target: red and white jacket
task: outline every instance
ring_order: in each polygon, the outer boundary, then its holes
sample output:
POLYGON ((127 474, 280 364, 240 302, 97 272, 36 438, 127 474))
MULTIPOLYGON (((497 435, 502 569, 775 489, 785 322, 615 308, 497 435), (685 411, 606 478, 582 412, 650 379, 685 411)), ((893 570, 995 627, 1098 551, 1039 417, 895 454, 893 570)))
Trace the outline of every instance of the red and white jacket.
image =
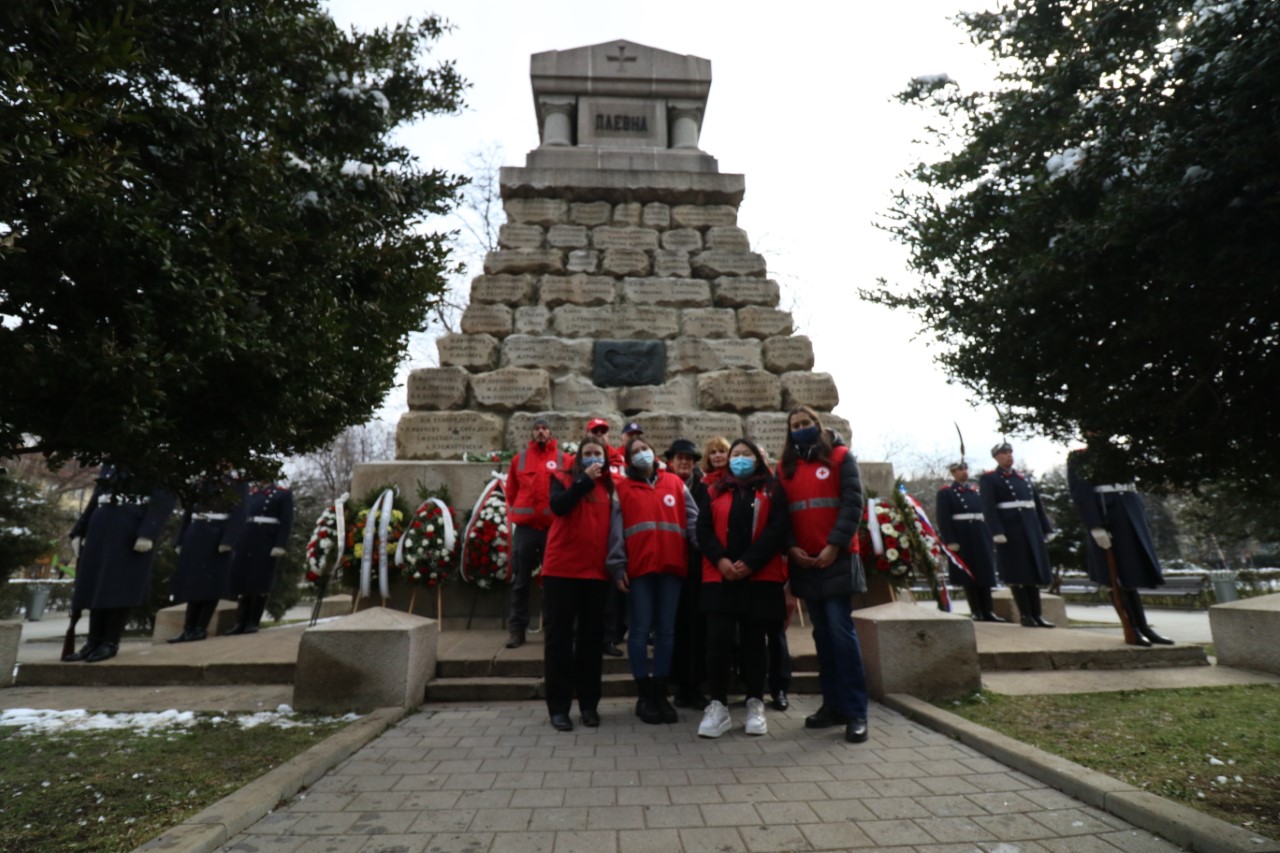
POLYGON ((697 506, 683 481, 677 475, 659 470, 651 481, 632 475, 629 468, 628 473, 615 479, 615 503, 611 523, 608 569, 614 578, 635 577, 653 573, 666 573, 684 577, 688 570, 688 543, 696 537, 697 506))
POLYGON ((777 473, 785 488, 789 503, 791 534, 794 544, 814 556, 830 543, 854 553, 858 552, 857 526, 861 511, 861 491, 851 525, 839 525, 842 496, 841 472, 848 454, 848 447, 838 446, 832 449, 830 466, 820 461, 797 460, 794 477, 784 477, 780 464, 777 473))
MULTIPOLYGON (((728 524, 734 496, 732 489, 723 491, 712 487, 707 502, 711 528, 717 541, 722 548, 728 541, 728 524)), ((749 576, 748 581, 766 581, 785 584, 788 576, 787 562, 785 558, 784 542, 780 536, 777 549, 764 565, 749 576)), ((768 489, 756 490, 753 508, 752 542, 758 542, 765 533, 771 517, 772 499, 768 489)), ((702 577, 703 583, 718 583, 723 581, 723 576, 715 562, 708 557, 703 558, 702 577)))
POLYGON ((542 576, 588 580, 609 580, 606 565, 613 503, 601 480, 593 480, 584 474, 574 478, 565 472, 550 478, 551 504, 555 515, 548 534, 543 560, 542 576))
POLYGON ((567 469, 573 458, 560 451, 554 438, 542 447, 532 440, 526 449, 512 458, 504 491, 507 500, 509 522, 533 529, 546 530, 550 528, 553 518, 549 503, 550 475, 555 475, 567 469))

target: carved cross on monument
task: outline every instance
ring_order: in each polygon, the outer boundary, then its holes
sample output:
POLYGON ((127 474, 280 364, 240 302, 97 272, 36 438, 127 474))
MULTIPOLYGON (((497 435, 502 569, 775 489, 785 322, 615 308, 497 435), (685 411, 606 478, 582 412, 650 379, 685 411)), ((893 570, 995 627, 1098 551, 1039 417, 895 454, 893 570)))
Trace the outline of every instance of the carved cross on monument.
POLYGON ((621 73, 626 71, 626 63, 633 63, 637 61, 637 56, 625 56, 626 45, 621 44, 617 45, 618 56, 605 55, 608 62, 614 62, 618 63, 617 69, 621 73))

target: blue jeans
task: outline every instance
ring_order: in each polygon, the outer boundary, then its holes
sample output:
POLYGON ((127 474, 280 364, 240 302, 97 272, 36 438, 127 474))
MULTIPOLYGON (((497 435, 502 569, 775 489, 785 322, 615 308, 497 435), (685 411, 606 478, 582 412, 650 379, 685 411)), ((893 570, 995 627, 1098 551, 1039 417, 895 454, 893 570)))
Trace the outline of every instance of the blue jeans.
POLYGON ((812 623, 819 668, 819 681, 825 707, 849 718, 866 719, 868 702, 865 673, 858 640, 851 615, 852 596, 834 596, 825 598, 806 599, 805 604, 812 623))
POLYGON ((674 649, 674 634, 677 610, 683 581, 681 577, 665 573, 652 573, 629 579, 630 593, 627 597, 630 624, 627 642, 627 650, 633 676, 638 679, 649 677, 647 646, 650 631, 654 632, 653 677, 669 677, 674 649))

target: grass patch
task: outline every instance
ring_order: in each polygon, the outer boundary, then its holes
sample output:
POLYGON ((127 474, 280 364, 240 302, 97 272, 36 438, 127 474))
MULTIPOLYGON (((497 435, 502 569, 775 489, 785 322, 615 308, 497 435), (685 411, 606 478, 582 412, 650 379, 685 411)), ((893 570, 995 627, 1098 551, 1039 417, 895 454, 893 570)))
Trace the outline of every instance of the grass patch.
POLYGON ((1027 743, 1266 836, 1280 839, 1280 689, 1273 684, 1046 696, 1007 696, 983 692, 956 703, 938 703, 939 707, 1027 743))
POLYGON ((0 728, 0 839, 0 847, 8 853, 46 853, 50 851, 131 851, 347 725, 331 717, 289 729, 266 725, 247 728, 215 715, 200 715, 190 728, 17 734, 15 727, 0 728))

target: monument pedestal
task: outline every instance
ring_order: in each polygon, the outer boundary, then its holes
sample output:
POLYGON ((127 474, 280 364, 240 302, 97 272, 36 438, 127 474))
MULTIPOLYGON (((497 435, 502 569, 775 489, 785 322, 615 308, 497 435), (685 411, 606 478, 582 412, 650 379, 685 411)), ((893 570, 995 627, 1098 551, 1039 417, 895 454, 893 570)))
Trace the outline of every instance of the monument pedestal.
MULTIPOLYGON (((184 628, 187 607, 185 603, 161 609, 157 612, 154 620, 152 644, 162 644, 182 633, 184 628)), ((235 626, 238 614, 238 603, 233 601, 219 600, 207 630, 209 637, 222 635, 235 626)))
POLYGON ((1213 605, 1209 610, 1211 631, 1218 664, 1280 675, 1280 648, 1275 640, 1280 634, 1280 593, 1213 605))
MULTIPOLYGON (((1042 618, 1058 627, 1068 627, 1069 623, 1064 600, 1059 596, 1046 593, 1042 591, 1040 595, 1041 602, 1042 618)), ((993 611, 999 616, 1015 624, 1020 622, 1021 614, 1009 588, 1002 588, 993 591, 993 611)))
POLYGON ((880 700, 889 693, 903 693, 927 699, 949 699, 982 689, 974 627, 970 619, 928 607, 898 602, 854 611, 853 618, 861 646, 870 697, 880 700))
POLYGON ((13 673, 17 662, 18 652, 21 641, 22 623, 18 621, 5 621, 0 623, 0 687, 10 686, 13 682, 13 673))

